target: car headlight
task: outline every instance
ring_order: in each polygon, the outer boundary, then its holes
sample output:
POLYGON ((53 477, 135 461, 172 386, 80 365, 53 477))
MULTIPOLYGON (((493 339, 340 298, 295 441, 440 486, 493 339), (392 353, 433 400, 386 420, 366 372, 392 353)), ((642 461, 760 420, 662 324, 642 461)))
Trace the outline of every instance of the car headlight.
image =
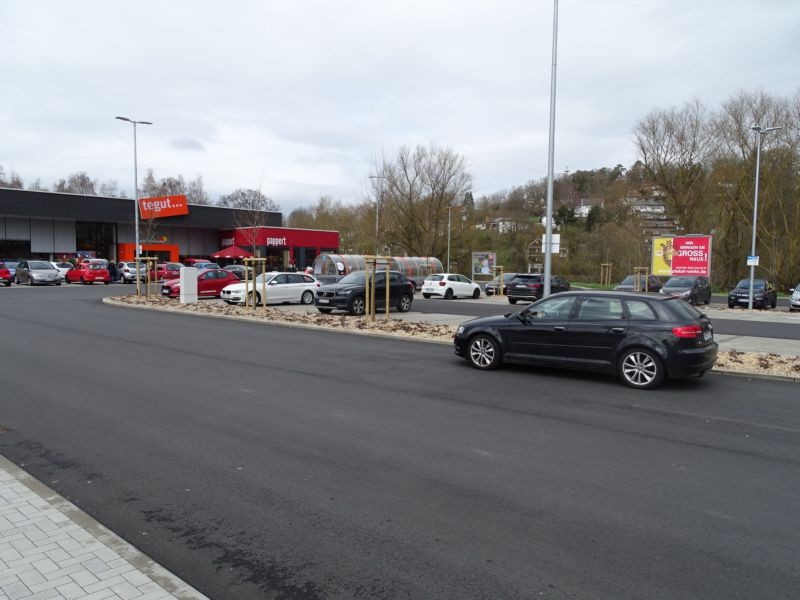
POLYGON ((345 290, 341 290, 339 293, 340 295, 345 296, 350 295, 353 291, 354 290, 346 289, 345 290))
POLYGON ((764 298, 764 294, 762 293, 758 293, 754 295, 755 300, 756 299, 760 299, 759 300, 764 298))
POLYGON ((687 297, 691 295, 691 290, 689 290, 682 292, 680 295, 680 297, 687 297))
POLYGON ((465 329, 463 325, 461 325, 457 328, 456 335, 461 335, 463 334, 465 329))

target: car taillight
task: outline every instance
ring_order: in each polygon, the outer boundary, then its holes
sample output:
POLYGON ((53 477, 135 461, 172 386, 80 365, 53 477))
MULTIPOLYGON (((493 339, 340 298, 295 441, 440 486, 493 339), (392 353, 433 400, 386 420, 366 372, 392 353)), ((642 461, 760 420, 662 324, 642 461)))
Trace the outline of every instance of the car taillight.
POLYGON ((441 281, 439 282, 439 286, 445 286, 447 282, 441 281))
POLYGON ((682 338, 687 338, 692 339, 698 337, 702 335, 702 327, 696 325, 687 326, 673 327, 672 332, 675 337, 682 338))
POLYGON ((540 283, 530 283, 526 286, 532 289, 537 289, 543 286, 542 285, 541 283, 540 283))

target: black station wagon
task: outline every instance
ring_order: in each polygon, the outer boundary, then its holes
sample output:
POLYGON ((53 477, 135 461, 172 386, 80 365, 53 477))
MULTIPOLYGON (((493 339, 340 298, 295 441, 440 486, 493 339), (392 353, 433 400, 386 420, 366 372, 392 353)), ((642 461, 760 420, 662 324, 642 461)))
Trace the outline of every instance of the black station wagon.
POLYGON ((682 378, 690 376, 701 376, 714 365, 718 350, 710 320, 694 307, 676 297, 623 292, 573 292, 558 294, 538 301, 521 310, 504 315, 474 319, 461 324, 454 337, 455 352, 476 368, 486 370, 498 368, 503 362, 599 371, 617 375, 630 387, 644 389, 657 387, 666 378, 682 378))

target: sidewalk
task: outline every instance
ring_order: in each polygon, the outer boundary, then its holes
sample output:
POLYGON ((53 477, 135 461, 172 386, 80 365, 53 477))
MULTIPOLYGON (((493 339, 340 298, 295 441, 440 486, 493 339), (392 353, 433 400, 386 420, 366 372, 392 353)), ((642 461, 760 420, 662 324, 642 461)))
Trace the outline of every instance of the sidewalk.
POLYGON ((0 455, 0 600, 19 600, 165 600, 169 599, 190 600, 208 599, 104 527, 71 503, 0 455))

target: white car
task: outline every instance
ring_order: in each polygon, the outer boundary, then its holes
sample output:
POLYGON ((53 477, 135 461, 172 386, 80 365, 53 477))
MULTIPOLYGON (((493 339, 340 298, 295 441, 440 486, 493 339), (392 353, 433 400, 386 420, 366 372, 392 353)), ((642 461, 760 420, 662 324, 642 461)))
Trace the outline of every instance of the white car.
POLYGON ((796 310, 800 310, 800 282, 798 285, 788 291, 792 294, 789 301, 789 311, 792 312, 796 310))
POLYGON ((457 297, 465 297, 478 298, 480 295, 480 286, 461 274, 443 273, 427 275, 421 290, 424 298, 429 298, 432 296, 439 296, 447 299, 451 299, 457 297))
MULTIPOLYGON (((258 275, 255 279, 255 298, 257 305, 262 302, 261 297, 264 286, 266 280, 266 304, 299 303, 308 305, 313 304, 317 289, 320 287, 320 282, 311 275, 297 272, 271 272, 258 275)), ((221 292, 221 299, 229 304, 244 304, 245 298, 245 282, 227 285, 221 292)), ((247 293, 253 294, 253 284, 252 279, 248 284, 247 293)))
POLYGON ((66 277, 66 273, 74 266, 68 262, 52 262, 51 260, 51 264, 60 272, 62 276, 66 277))

